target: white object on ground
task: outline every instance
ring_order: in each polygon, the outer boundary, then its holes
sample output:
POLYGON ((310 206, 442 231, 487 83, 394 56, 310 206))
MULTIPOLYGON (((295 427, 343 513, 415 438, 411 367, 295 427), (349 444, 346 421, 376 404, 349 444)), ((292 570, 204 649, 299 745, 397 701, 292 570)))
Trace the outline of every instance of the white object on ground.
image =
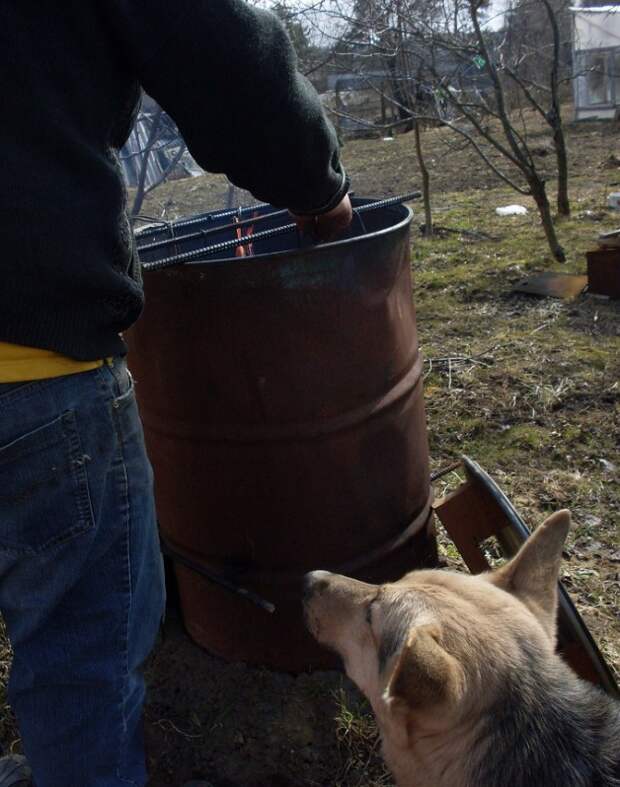
POLYGON ((501 207, 497 207, 495 211, 497 215, 503 216, 520 215, 524 215, 528 213, 527 207, 521 205, 515 204, 505 206, 501 207))

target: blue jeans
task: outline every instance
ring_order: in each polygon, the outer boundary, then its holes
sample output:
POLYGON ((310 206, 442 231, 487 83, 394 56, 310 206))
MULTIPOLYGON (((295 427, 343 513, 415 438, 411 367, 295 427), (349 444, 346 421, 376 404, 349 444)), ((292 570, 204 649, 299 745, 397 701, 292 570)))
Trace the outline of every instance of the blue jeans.
POLYGON ((157 537, 152 471, 148 461, 132 383, 122 359, 93 371, 38 382, 0 385, 0 606, 15 654, 9 684, 9 699, 18 719, 26 756, 32 766, 36 787, 116 787, 147 783, 141 728, 144 684, 140 669, 154 643, 164 607, 163 566, 157 537))

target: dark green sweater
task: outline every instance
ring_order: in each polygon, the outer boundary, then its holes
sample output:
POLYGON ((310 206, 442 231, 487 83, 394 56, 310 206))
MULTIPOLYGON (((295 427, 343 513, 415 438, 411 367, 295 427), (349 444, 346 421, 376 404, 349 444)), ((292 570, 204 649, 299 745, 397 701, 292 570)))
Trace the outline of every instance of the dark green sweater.
POLYGON ((239 0, 0 0, 0 221, 1 231, 0 340, 58 351, 84 361, 125 352, 119 333, 138 319, 143 301, 139 267, 133 249, 117 153, 129 134, 141 84, 175 119, 194 157, 208 171, 226 173, 235 184, 252 192, 257 198, 299 213, 323 212, 336 204, 347 190, 334 131, 325 118, 315 91, 296 70, 294 53, 283 27, 272 14, 254 9, 239 0))

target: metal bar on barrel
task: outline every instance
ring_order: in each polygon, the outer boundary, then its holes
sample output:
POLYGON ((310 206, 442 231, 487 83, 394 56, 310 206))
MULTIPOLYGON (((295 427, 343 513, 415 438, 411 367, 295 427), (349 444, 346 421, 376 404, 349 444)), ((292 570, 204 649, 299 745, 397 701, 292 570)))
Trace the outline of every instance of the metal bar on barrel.
MULTIPOLYGON (((174 265, 199 260, 205 256, 229 251, 247 243, 247 239, 243 238, 239 239, 235 238, 229 241, 225 241, 191 251, 143 264, 143 269, 148 271, 160 269, 174 265)), ((421 196, 421 192, 417 191, 406 194, 388 198, 364 205, 358 206, 354 209, 359 213, 394 206, 410 200, 417 199, 421 196)), ((280 236, 297 230, 297 223, 291 223, 281 227, 264 230, 253 235, 253 242, 280 236)))

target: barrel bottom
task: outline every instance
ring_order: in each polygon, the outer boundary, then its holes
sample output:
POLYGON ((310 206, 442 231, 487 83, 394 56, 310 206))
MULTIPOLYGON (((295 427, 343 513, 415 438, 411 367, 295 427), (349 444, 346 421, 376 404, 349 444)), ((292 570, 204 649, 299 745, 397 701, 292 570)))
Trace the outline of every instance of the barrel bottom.
MULTIPOLYGON (((250 664, 293 673, 340 668, 339 658, 316 643, 305 628, 301 601, 303 574, 282 581, 268 580, 252 585, 250 589, 276 605, 275 612, 269 613, 228 591, 211 583, 188 568, 175 566, 182 615, 186 630, 195 643, 210 653, 230 661, 242 661, 250 664)), ((354 574, 355 578, 374 583, 394 581, 413 569, 437 566, 437 547, 432 511, 421 528, 389 555, 370 562, 354 574)))

